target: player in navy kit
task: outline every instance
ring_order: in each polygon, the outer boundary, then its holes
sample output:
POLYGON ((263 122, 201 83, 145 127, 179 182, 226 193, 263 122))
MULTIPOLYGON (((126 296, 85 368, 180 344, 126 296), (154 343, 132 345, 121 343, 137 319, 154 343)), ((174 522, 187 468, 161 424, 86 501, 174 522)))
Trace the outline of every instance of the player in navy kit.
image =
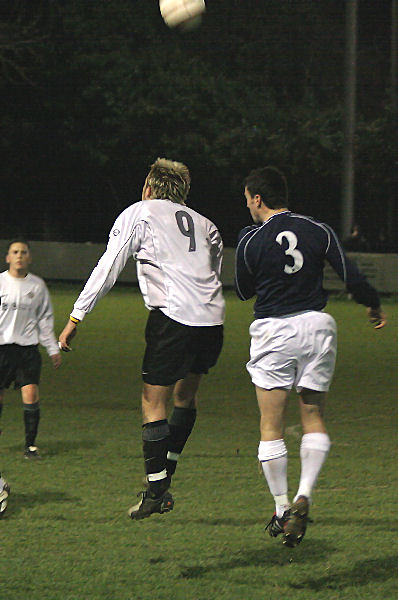
POLYGON ((312 218, 289 211, 287 182, 283 174, 274 167, 253 170, 245 180, 245 196, 254 224, 240 231, 236 257, 236 292, 243 301, 256 296, 254 308, 254 320, 250 328, 251 341, 250 356, 247 368, 255 387, 261 417, 258 456, 265 477, 275 501, 275 513, 266 528, 272 537, 283 534, 283 544, 293 547, 300 543, 305 533, 312 491, 330 447, 330 441, 322 415, 325 398, 333 376, 336 353, 336 325, 334 319, 323 310, 327 302, 327 294, 323 288, 323 271, 325 260, 332 266, 356 301, 368 307, 368 316, 376 329, 382 328, 386 322, 377 292, 353 263, 348 260, 334 231, 327 225, 316 221, 312 218), (301 474, 298 490, 290 506, 288 497, 287 472, 287 451, 284 439, 284 419, 289 391, 295 386, 298 393, 303 434, 300 450, 301 474))
POLYGON ((212 222, 185 205, 190 187, 190 176, 188 168, 184 164, 160 158, 152 166, 144 184, 141 201, 130 206, 118 217, 110 233, 107 249, 94 270, 75 304, 69 320, 59 338, 62 349, 68 351, 78 323, 93 309, 96 303, 113 285, 130 255, 136 259, 138 280, 146 306, 150 311, 146 328, 146 349, 143 361, 142 375, 144 381, 142 394, 143 440, 147 486, 139 502, 129 510, 130 518, 138 520, 156 513, 169 512, 173 507, 173 498, 168 490, 178 459, 191 432, 196 418, 196 396, 201 378, 216 362, 222 347, 223 335, 224 302, 220 277, 223 246, 220 234, 212 222), (167 417, 167 403, 173 395, 174 408, 169 421, 167 417))

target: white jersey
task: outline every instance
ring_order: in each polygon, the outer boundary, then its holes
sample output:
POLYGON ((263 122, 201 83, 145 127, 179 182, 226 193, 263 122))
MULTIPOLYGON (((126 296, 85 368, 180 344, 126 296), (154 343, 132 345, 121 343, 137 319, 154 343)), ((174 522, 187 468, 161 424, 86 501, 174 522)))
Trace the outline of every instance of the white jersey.
POLYGON ((23 278, 12 277, 7 270, 0 274, 0 345, 11 344, 17 344, 23 346, 42 344, 50 356, 60 353, 54 332, 54 323, 52 306, 48 290, 43 280, 39 277, 30 273, 23 278))
POLYGON ((110 233, 107 248, 88 280, 74 306, 71 316, 81 320, 111 288, 129 258, 133 256, 137 263, 138 281, 146 307, 150 310, 158 309, 175 321, 192 326, 210 326, 223 324, 225 307, 220 278, 223 246, 221 236, 213 223, 187 206, 161 199, 150 199, 135 203, 122 212, 116 220, 110 233))

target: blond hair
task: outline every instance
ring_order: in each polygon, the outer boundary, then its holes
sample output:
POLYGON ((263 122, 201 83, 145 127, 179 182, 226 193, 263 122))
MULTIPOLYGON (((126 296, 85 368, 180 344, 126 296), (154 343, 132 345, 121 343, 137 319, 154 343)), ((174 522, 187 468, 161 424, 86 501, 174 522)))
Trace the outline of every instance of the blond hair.
POLYGON ((182 163, 162 158, 158 158, 151 166, 147 179, 147 183, 151 188, 152 194, 152 198, 163 199, 168 199, 177 203, 184 204, 189 192, 191 179, 188 168, 182 163))

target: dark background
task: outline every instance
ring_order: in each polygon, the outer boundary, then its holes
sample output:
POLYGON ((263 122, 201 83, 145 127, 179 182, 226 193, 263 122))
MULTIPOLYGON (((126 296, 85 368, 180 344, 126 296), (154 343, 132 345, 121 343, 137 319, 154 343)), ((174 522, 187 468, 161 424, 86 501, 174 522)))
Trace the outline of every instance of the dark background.
MULTIPOLYGON (((208 0, 206 16, 200 28, 187 34, 166 28, 156 0, 1 0, 0 5, 1 214, 0 239, 22 235, 32 240, 49 240, 105 242, 114 219, 121 210, 138 199, 149 165, 160 155, 187 163, 192 173, 191 206, 217 223, 227 246, 234 246, 239 229, 250 221, 240 183, 251 168, 267 164, 278 165, 288 176, 292 209, 325 220, 340 231, 344 88, 344 0, 208 0)), ((387 207, 395 190, 398 151, 390 91, 391 0, 359 0, 358 27, 358 59, 355 216, 371 242, 386 227, 387 207)))

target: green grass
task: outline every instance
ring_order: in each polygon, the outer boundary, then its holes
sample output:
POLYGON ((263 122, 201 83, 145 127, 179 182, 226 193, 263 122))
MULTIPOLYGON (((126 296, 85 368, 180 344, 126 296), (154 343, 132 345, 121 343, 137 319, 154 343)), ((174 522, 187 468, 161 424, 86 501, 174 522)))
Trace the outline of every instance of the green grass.
MULTIPOLYGON (((4 407, 0 466, 13 486, 7 515, 0 523, 0 598, 10 600, 304 600, 386 600, 398 598, 396 492, 398 481, 396 465, 398 413, 397 398, 398 379, 396 328, 398 309, 394 299, 385 303, 390 325, 383 331, 374 331, 367 325, 364 308, 341 298, 330 301, 329 309, 339 326, 339 353, 335 379, 328 399, 327 420, 334 446, 320 476, 312 510, 313 521, 301 546, 291 551, 264 534, 264 526, 273 511, 273 502, 257 470, 258 416, 254 393, 245 368, 249 347, 248 326, 251 320, 252 303, 241 303, 229 292, 224 351, 216 368, 203 380, 197 423, 182 458, 173 483, 174 512, 135 523, 128 519, 126 512, 135 499, 142 477, 140 398, 140 369, 147 313, 138 292, 118 287, 105 298, 79 328, 73 352, 65 356, 61 369, 56 373, 45 358, 41 383, 42 418, 38 442, 44 458, 39 464, 24 461, 22 413, 19 394, 9 390, 4 407)), ((290 491, 294 493, 298 484, 300 431, 295 396, 291 396, 287 434, 290 491)), ((61 330, 78 291, 77 286, 59 285, 50 287, 56 314, 56 331, 61 330)))

